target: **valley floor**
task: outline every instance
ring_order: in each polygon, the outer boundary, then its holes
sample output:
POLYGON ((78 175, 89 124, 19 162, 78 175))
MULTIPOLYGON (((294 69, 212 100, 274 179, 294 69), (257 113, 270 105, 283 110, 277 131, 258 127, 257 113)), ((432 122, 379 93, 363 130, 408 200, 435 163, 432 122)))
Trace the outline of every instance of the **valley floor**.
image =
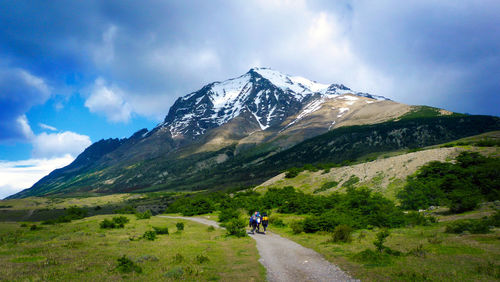
POLYGON ((494 228, 491 233, 483 234, 471 234, 466 232, 462 234, 448 234, 444 232, 446 224, 452 221, 463 219, 480 218, 491 214, 495 211, 487 207, 480 210, 457 215, 443 216, 438 216, 440 222, 426 226, 420 226, 391 229, 385 245, 400 254, 384 256, 379 258, 363 258, 358 255, 367 249, 375 250, 373 243, 376 239, 376 235, 380 230, 376 228, 372 230, 359 230, 354 233, 352 243, 331 243, 332 234, 319 232, 314 234, 304 233, 294 234, 289 226, 292 222, 304 217, 295 215, 273 214, 274 218, 281 218, 287 226, 283 227, 272 227, 273 231, 304 246, 312 249, 323 255, 328 261, 332 262, 362 281, 498 281, 500 277, 500 228, 494 228))
POLYGON ((132 215, 128 215, 130 222, 120 229, 100 229, 99 224, 103 219, 113 216, 96 216, 61 224, 30 227, 37 223, 30 223, 23 228, 19 222, 0 222, 0 280, 13 281, 113 281, 126 280, 149 281, 176 281, 180 279, 196 281, 218 280, 225 281, 265 281, 265 270, 258 261, 259 256, 253 240, 249 238, 233 238, 224 236, 224 232, 218 229, 212 230, 203 225, 189 221, 154 217, 146 220, 138 220, 132 215), (142 273, 122 273, 117 269, 118 259, 124 255, 143 269, 142 273), (151 230, 153 226, 166 227, 170 230, 170 235, 159 235, 155 241, 140 239, 146 231, 151 230), (183 231, 176 232, 176 222, 182 222, 186 225, 183 231))

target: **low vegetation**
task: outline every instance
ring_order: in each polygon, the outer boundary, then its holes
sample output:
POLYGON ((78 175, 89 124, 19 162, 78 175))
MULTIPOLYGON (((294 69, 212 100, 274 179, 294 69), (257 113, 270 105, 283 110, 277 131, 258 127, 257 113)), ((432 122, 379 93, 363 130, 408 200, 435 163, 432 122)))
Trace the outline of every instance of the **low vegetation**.
POLYGON ((160 226, 162 230, 176 228, 177 221, 164 218, 152 217, 147 220, 138 220, 132 215, 124 215, 129 221, 123 228, 113 229, 100 229, 100 222, 110 217, 101 215, 63 223, 49 225, 31 232, 29 225, 22 227, 20 223, 8 222, 0 222, 0 280, 13 281, 50 281, 54 280, 71 281, 89 280, 96 281, 138 280, 145 281, 176 281, 180 280, 197 281, 241 281, 245 280, 258 281, 265 281, 265 271, 258 261, 258 256, 254 241, 248 238, 227 237, 221 229, 208 230, 206 226, 191 222, 183 222, 185 227, 182 233, 175 233, 168 235, 161 235, 157 233, 154 241, 144 239, 131 241, 129 237, 139 238, 154 226, 160 226))
POLYGON ((397 194, 403 208, 416 210, 421 209, 425 209, 431 206, 438 206, 443 205, 449 207, 451 212, 457 213, 475 209, 481 201, 489 201, 500 200, 500 159, 485 157, 475 152, 462 152, 456 159, 456 163, 440 162, 432 162, 424 166, 414 175, 408 178, 404 189, 397 194))

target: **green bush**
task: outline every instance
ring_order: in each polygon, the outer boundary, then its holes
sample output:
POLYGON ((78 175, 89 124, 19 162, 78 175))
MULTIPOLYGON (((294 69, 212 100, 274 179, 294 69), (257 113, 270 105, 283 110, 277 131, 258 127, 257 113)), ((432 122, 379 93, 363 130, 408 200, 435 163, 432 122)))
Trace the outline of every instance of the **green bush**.
POLYGON ((86 209, 75 206, 70 206, 66 211, 67 216, 72 220, 82 219, 83 218, 87 216, 88 212, 86 209))
POLYGON ((299 234, 303 232, 304 232, 304 225, 303 221, 299 221, 297 220, 290 223, 290 227, 292 230, 293 234, 299 234))
POLYGON ((140 213, 142 212, 139 212, 135 213, 136 217, 138 220, 149 219, 151 218, 152 214, 150 210, 147 210, 147 211, 140 213))
POLYGON ((240 217, 240 213, 238 210, 231 208, 227 208, 222 210, 221 211, 218 218, 219 220, 219 222, 227 222, 231 220, 236 218, 236 219, 240 217))
POLYGON ((242 219, 233 219, 226 223, 225 226, 228 235, 230 236, 243 237, 247 236, 247 234, 245 230, 246 225, 246 221, 242 219))
POLYGON ((472 187, 464 188, 458 189, 452 191, 448 194, 448 198, 450 201, 449 207, 451 212, 455 213, 459 213, 475 209, 481 201, 482 197, 479 190, 472 187))
POLYGON ((163 275, 167 278, 172 278, 176 280, 180 280, 184 274, 184 271, 182 267, 180 266, 175 266, 163 275))
POLYGON ((397 195, 403 208, 415 210, 420 209, 425 209, 432 205, 445 205, 449 207, 451 212, 458 213, 475 209, 482 200, 492 201, 500 199, 500 179, 497 172, 500 171, 500 159, 485 157, 476 152, 462 152, 456 159, 456 163, 446 163, 435 161, 431 162, 420 168, 418 172, 407 178, 407 183, 403 189, 397 195))
POLYGON ((51 219, 43 221, 41 224, 46 225, 52 225, 58 223, 67 223, 73 221, 71 220, 76 220, 81 219, 87 216, 88 212, 86 209, 75 206, 72 206, 65 210, 65 215, 59 217, 55 219, 51 219))
POLYGON ((117 228, 115 223, 111 220, 107 219, 104 219, 100 224, 100 228, 104 229, 111 228, 117 228))
POLYGON ((410 211, 405 215, 406 224, 410 226, 427 226, 431 224, 436 222, 436 218, 435 218, 431 216, 426 216, 423 214, 419 212, 415 211, 410 211))
POLYGON ((445 230, 446 233, 453 233, 458 234, 462 233, 466 231, 475 234, 484 234, 490 232, 490 221, 487 219, 471 219, 467 220, 459 220, 448 223, 445 230))
POLYGON ((125 224, 129 222, 129 220, 127 217, 121 216, 117 216, 119 217, 113 217, 112 220, 106 219, 103 220, 100 224, 100 228, 104 229, 123 228, 125 224))
POLYGON ((123 216, 116 216, 118 217, 113 217, 113 219, 112 219, 114 223, 115 223, 121 227, 123 227, 127 222, 128 224, 129 220, 127 217, 123 216))
POLYGON ((500 227, 500 211, 497 210, 493 215, 489 217, 489 222, 491 226, 500 227))
POLYGON ((143 238, 147 240, 154 241, 156 238, 156 232, 154 231, 147 231, 143 234, 143 238))
POLYGON ((353 259, 356 261, 368 264, 371 266, 385 266, 390 264, 391 260, 390 256, 386 253, 374 251, 370 249, 365 249, 365 250, 358 253, 353 256, 353 259))
POLYGON ((178 232, 182 231, 183 229, 184 231, 184 223, 180 222, 178 222, 177 224, 176 222, 176 227, 178 232))
POLYGON ((383 245, 387 237, 390 235, 389 230, 385 229, 382 230, 376 234, 376 239, 373 243, 375 246, 377 250, 377 251, 382 252, 382 251, 387 248, 383 245))
POLYGON ((355 176, 356 175, 351 175, 349 179, 342 184, 342 187, 348 187, 346 188, 352 187, 357 183, 360 181, 359 177, 355 176))
POLYGON ((270 216, 269 219, 269 224, 277 227, 285 227, 286 225, 282 219, 278 217, 272 216, 270 216))
POLYGON ((303 169, 294 167, 291 168, 286 171, 285 178, 293 178, 299 175, 298 174, 303 171, 303 169))
POLYGON ((131 205, 127 205, 122 207, 118 209, 116 209, 115 208, 114 213, 119 214, 133 214, 137 213, 136 209, 132 206, 131 205))
POLYGON ((207 228, 207 232, 211 232, 215 231, 215 227, 214 226, 210 226, 207 228))
POLYGON ((330 181, 325 183, 319 188, 314 190, 314 194, 329 190, 330 189, 336 187, 339 183, 336 181, 330 181))
POLYGON ((352 236, 353 229, 349 226, 345 225, 338 225, 334 230, 332 236, 331 241, 336 243, 339 242, 345 242, 343 243, 351 242, 352 240, 351 236, 352 236))
POLYGON ((35 224, 34 224, 30 226, 30 230, 32 231, 41 230, 39 229, 43 229, 35 224))
POLYGON ((197 255, 195 259, 198 264, 202 264, 210 261, 208 257, 201 254, 197 255))
POLYGON ((154 230, 156 234, 161 235, 168 235, 169 233, 168 227, 157 227, 153 226, 153 230, 154 230))
POLYGON ((118 264, 116 268, 119 272, 124 273, 132 273, 130 272, 142 273, 142 268, 136 264, 130 259, 124 255, 120 258, 118 258, 118 264))

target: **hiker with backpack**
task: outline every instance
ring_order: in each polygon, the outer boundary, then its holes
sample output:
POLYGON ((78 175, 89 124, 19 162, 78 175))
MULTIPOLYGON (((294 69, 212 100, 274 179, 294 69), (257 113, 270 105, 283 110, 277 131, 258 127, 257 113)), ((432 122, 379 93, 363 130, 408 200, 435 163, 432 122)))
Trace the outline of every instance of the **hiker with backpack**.
POLYGON ((256 230, 260 221, 260 215, 257 211, 250 217, 249 224, 252 229, 251 233, 254 234, 255 234, 255 230, 256 230))
POLYGON ((261 216, 261 223, 264 229, 264 233, 265 235, 266 231, 268 224, 269 220, 268 216, 266 212, 263 212, 261 216))

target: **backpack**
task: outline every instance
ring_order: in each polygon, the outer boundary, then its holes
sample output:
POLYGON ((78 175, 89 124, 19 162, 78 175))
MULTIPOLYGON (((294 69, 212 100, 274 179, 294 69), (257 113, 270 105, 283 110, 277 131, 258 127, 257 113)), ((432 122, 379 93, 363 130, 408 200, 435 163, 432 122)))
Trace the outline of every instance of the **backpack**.
POLYGON ((268 221, 268 216, 263 216, 262 221, 268 221))

